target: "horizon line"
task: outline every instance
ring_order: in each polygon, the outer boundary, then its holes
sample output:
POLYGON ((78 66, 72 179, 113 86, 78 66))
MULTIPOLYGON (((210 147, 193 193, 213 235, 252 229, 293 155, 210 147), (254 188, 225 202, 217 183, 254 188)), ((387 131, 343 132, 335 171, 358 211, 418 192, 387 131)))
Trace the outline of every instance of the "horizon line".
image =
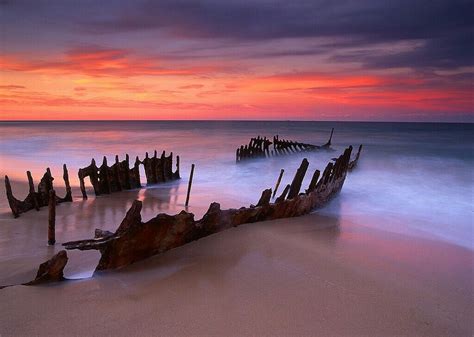
POLYGON ((24 119, 14 120, 0 120, 0 123, 19 123, 23 122, 25 123, 32 122, 36 123, 47 122, 312 122, 335 123, 421 123, 444 124, 474 124, 474 121, 420 121, 398 120, 378 121, 356 120, 293 120, 283 119, 279 120, 271 119, 266 120, 264 119, 222 119, 178 119, 174 120, 170 119, 34 119, 28 120, 24 119))

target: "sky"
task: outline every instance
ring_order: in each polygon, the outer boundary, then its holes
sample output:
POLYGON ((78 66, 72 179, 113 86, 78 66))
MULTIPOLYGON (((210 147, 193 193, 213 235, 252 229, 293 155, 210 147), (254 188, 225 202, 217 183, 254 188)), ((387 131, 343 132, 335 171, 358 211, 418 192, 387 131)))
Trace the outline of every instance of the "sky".
POLYGON ((474 2, 455 0, 349 0, 274 1, 260 0, 154 0, 106 0, 0 0, 0 120, 23 120, 192 119, 309 120, 374 121, 424 121, 473 122, 473 75, 474 71, 473 34, 474 2))

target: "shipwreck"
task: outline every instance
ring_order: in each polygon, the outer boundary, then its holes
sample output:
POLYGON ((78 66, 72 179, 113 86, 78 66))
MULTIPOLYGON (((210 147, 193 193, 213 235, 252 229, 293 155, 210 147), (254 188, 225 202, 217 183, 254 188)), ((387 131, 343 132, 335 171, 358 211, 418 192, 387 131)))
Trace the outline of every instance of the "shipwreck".
MULTIPOLYGON (((351 145, 338 157, 329 162, 322 173, 317 169, 313 172, 308 188, 302 191, 302 184, 309 167, 308 159, 303 159, 292 180, 278 197, 271 202, 279 185, 283 171, 280 174, 275 191, 264 189, 256 205, 234 209, 221 209, 220 204, 216 202, 211 203, 207 211, 201 219, 195 221, 194 214, 183 211, 175 215, 160 214, 145 223, 141 219, 142 201, 135 200, 115 232, 96 229, 94 238, 63 243, 66 250, 62 250, 40 266, 35 279, 23 285, 34 285, 67 280, 63 272, 68 261, 67 250, 75 249, 82 250, 98 250, 101 255, 95 271, 120 268, 221 231, 244 224, 283 218, 295 217, 307 214, 327 204, 342 188, 348 173, 357 166, 362 148, 361 144, 353 157, 351 145)), ((137 158, 133 169, 128 168, 128 154, 124 161, 119 162, 116 156, 116 163, 110 168, 105 160, 99 169, 93 163, 78 173, 84 177, 89 176, 100 195, 107 187, 104 193, 108 193, 122 189, 132 188, 138 185, 135 174, 137 165, 144 164, 148 182, 154 183, 171 179, 179 179, 179 157, 177 157, 177 171, 171 172, 172 154, 167 157, 163 154, 159 159, 156 153, 150 159, 147 154, 143 163, 137 158)), ((55 209, 55 204, 71 197, 71 193, 66 166, 64 164, 64 177, 67 188, 66 198, 57 198, 52 187, 52 178, 48 169, 39 186, 39 192, 35 192, 33 182, 29 173, 30 193, 25 202, 33 207, 47 204, 46 194, 39 194, 47 190, 50 201, 50 212, 55 209)), ((7 188, 9 185, 8 176, 6 178, 7 188)), ((11 195, 11 187, 6 193, 11 195)), ((84 185, 81 181, 81 191, 84 185)))
MULTIPOLYGON (((36 191, 33 178, 30 171, 27 171, 27 175, 29 188, 29 192, 26 198, 22 201, 14 197, 9 177, 6 174, 5 179, 6 196, 11 210, 15 218, 19 217, 19 215, 33 209, 39 210, 41 207, 48 206, 50 195, 50 191, 54 190, 53 183, 54 178, 52 177, 50 169, 48 167, 38 185, 37 191, 36 191)), ((55 196, 56 203, 69 202, 73 202, 71 188, 69 181, 69 175, 65 163, 63 166, 63 177, 66 188, 66 194, 63 198, 55 196)))
POLYGON ((99 250, 102 256, 95 270, 116 269, 183 245, 190 242, 221 231, 244 224, 276 219, 300 216, 308 213, 323 206, 340 191, 344 183, 348 171, 356 166, 359 158, 361 147, 353 160, 351 160, 352 147, 348 147, 334 162, 328 163, 322 174, 319 170, 315 170, 308 188, 301 193, 302 183, 310 164, 307 159, 303 160, 294 177, 291 184, 287 185, 282 194, 271 204, 272 189, 264 190, 257 204, 242 208, 221 210, 219 203, 213 202, 204 216, 199 220, 194 220, 194 214, 183 211, 173 216, 165 214, 159 214, 154 218, 146 222, 142 222, 141 215, 142 201, 135 200, 115 233, 97 229, 93 239, 74 241, 63 243, 66 249, 92 250, 99 250))
POLYGON ((153 157, 150 158, 147 151, 142 162, 137 155, 132 169, 129 163, 130 162, 128 153, 122 162, 116 154, 115 159, 115 163, 109 167, 107 163, 107 159, 104 155, 102 165, 98 168, 93 158, 90 165, 79 169, 78 174, 83 199, 87 199, 87 195, 85 185, 85 178, 89 177, 91 183, 96 196, 130 189, 141 188, 140 174, 139 167, 143 165, 147 182, 147 185, 154 184, 179 179, 180 158, 176 155, 176 169, 173 173, 173 152, 167 157, 164 150, 159 158, 155 149, 153 157))
POLYGON ((236 162, 249 159, 258 158, 262 158, 274 156, 284 155, 301 152, 324 150, 330 149, 334 128, 331 131, 328 142, 322 145, 316 145, 294 141, 295 140, 280 139, 278 135, 273 136, 273 141, 271 141, 266 137, 258 136, 250 139, 249 143, 246 145, 242 145, 236 149, 236 162), (273 143, 273 149, 270 148, 273 143))
MULTIPOLYGON (((90 165, 78 170, 78 176, 83 199, 88 199, 85 184, 85 178, 89 178, 95 194, 97 196, 125 190, 130 190, 142 187, 140 177, 140 165, 143 165, 147 182, 147 185, 154 184, 180 179, 180 157, 176 155, 176 168, 173 173, 173 153, 167 156, 164 150, 159 158, 156 149, 152 158, 146 152, 145 157, 141 162, 137 155, 134 165, 130 168, 128 153, 123 161, 119 161, 118 155, 115 156, 115 162, 112 166, 108 166, 106 157, 104 155, 102 165, 98 168, 93 158, 90 165)), ((50 191, 54 190, 53 181, 54 179, 48 167, 40 182, 36 191, 33 179, 30 171, 27 171, 27 175, 29 187, 29 192, 27 196, 24 200, 20 200, 14 197, 9 177, 5 175, 5 185, 7 198, 11 211, 16 219, 19 215, 33 209, 39 210, 41 207, 48 206, 50 191)), ((66 195, 62 197, 55 196, 56 203, 73 202, 67 167, 64 163, 63 168, 63 177, 66 188, 66 195)))

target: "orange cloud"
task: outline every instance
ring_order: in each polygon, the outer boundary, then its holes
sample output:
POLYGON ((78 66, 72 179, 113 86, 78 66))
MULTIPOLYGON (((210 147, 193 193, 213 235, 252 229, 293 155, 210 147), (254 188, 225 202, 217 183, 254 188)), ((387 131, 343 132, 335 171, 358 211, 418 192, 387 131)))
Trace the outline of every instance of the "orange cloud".
POLYGON ((168 64, 167 69, 156 59, 134 55, 128 50, 116 49, 88 48, 72 50, 56 61, 40 62, 29 62, 6 56, 0 58, 0 106, 0 119, 36 119, 40 118, 65 119, 240 119, 375 119, 385 111, 441 111, 464 112, 472 110, 472 97, 469 86, 462 82, 453 87, 451 80, 410 74, 344 73, 331 74, 313 71, 264 75, 241 68, 241 72, 227 73, 206 73, 204 69, 212 72, 220 68, 212 65, 205 67, 179 67, 168 64), (195 76, 175 76, 186 74, 195 76))
POLYGON ((290 73, 261 77, 252 78, 242 81, 240 87, 235 84, 229 84, 228 87, 236 88, 242 88, 242 85, 258 90, 267 91, 290 90, 344 89, 379 88, 383 86, 418 85, 422 84, 423 80, 419 78, 410 78, 368 75, 356 75, 328 74, 308 72, 302 73, 290 73))
POLYGON ((0 90, 14 90, 25 89, 25 86, 19 85, 0 85, 0 90))
POLYGON ((181 89, 200 89, 204 87, 204 85, 200 84, 189 84, 191 85, 186 85, 178 87, 181 89))
POLYGON ((82 74, 95 77, 109 76, 120 77, 146 76, 181 75, 197 75, 217 71, 217 67, 207 66, 187 66, 171 65, 165 66, 157 58, 134 55, 131 51, 124 49, 110 49, 94 47, 86 47, 73 49, 69 51, 64 55, 53 60, 43 61, 34 61, 22 59, 11 55, 4 56, 0 56, 0 68, 11 71, 24 72, 31 72, 50 75, 61 74, 82 74))

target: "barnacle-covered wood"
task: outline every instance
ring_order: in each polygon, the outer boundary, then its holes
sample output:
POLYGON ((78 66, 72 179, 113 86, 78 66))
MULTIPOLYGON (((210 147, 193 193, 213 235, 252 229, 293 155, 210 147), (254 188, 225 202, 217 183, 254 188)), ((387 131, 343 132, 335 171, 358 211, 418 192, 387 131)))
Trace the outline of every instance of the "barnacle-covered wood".
POLYGON ((125 160, 119 161, 117 154, 115 157, 115 163, 109 167, 105 155, 101 166, 97 167, 95 160, 92 159, 91 164, 85 168, 80 168, 78 173, 82 195, 85 200, 87 196, 85 185, 85 178, 88 176, 93 187, 95 195, 107 194, 119 191, 133 189, 141 187, 140 174, 139 167, 143 165, 147 182, 147 184, 154 184, 172 180, 180 179, 179 168, 179 156, 176 157, 176 169, 173 173, 173 153, 166 157, 164 150, 159 158, 158 158, 156 149, 152 158, 147 152, 142 162, 137 156, 133 167, 130 169, 129 156, 127 153, 125 160))
MULTIPOLYGON (((45 173, 41 179, 36 193, 33 179, 30 171, 27 171, 27 176, 29 187, 29 192, 26 198, 22 201, 14 197, 10 181, 7 175, 5 178, 5 182, 6 194, 9 205, 14 216, 16 219, 21 214, 33 209, 39 210, 41 207, 48 206, 49 202, 49 197, 50 191, 54 189, 53 182, 54 179, 49 168, 47 168, 45 173)), ((68 171, 65 163, 63 166, 63 177, 66 188, 66 194, 63 198, 56 196, 56 203, 68 202, 72 202, 72 194, 69 179, 68 171)))
MULTIPOLYGON (((77 249, 84 250, 95 249, 100 251, 101 258, 95 270, 100 270, 118 268, 160 253, 217 232, 246 223, 298 216, 309 213, 313 210, 323 206, 342 188, 350 164, 354 164, 350 162, 352 147, 348 147, 344 152, 333 164, 329 163, 318 182, 312 181, 313 190, 298 194, 291 198, 286 198, 290 185, 286 187, 282 197, 278 198, 276 203, 270 203, 272 189, 264 190, 257 206, 221 210, 219 203, 212 203, 202 219, 195 221, 192 213, 182 212, 173 216, 161 214, 146 222, 142 222, 141 215, 142 202, 135 200, 119 227, 115 233, 96 231, 95 239, 68 242, 63 244, 68 249, 77 249)), ((297 171, 294 181, 298 181, 304 177, 306 169, 297 171)), ((301 166, 307 167, 305 158, 301 166)), ((317 179, 318 174, 314 174, 313 179, 317 179)))
POLYGON ((62 250, 59 252, 50 259, 40 265, 35 279, 23 285, 35 285, 50 282, 54 282, 61 281, 65 280, 63 272, 68 260, 67 252, 64 250, 62 250))
POLYGON ((273 137, 273 142, 266 138, 259 136, 251 139, 248 145, 242 145, 236 149, 236 161, 238 162, 242 160, 261 157, 265 157, 288 154, 306 151, 312 151, 330 148, 334 129, 332 129, 328 142, 320 146, 316 145, 298 142, 284 139, 280 139, 278 135, 273 137), (270 145, 273 144, 273 150, 270 151, 270 145))

